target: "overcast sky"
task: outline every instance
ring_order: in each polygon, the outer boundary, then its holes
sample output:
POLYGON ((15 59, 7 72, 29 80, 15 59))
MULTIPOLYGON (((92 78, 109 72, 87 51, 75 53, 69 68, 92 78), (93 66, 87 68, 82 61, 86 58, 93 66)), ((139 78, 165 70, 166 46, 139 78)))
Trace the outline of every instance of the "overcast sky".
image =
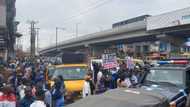
POLYGON ((64 31, 60 30, 58 34, 59 34, 58 38, 59 42, 69 39, 74 38, 76 33, 76 23, 79 23, 78 27, 80 36, 91 33, 96 32, 107 29, 110 29, 112 24, 119 21, 126 20, 126 19, 146 14, 155 15, 187 7, 190 7, 190 0, 17 0, 16 6, 17 10, 17 15, 16 20, 20 21, 19 32, 23 34, 22 41, 23 46, 24 44, 24 49, 28 48, 30 45, 29 24, 26 22, 33 20, 40 22, 35 26, 40 28, 40 47, 46 47, 55 44, 55 27, 64 27, 65 29, 64 31))

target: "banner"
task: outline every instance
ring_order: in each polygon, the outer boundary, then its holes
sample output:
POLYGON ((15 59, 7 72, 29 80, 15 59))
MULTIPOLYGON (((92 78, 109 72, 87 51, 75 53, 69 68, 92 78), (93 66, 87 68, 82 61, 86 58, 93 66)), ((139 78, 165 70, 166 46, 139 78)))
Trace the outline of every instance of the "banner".
POLYGON ((118 66, 116 54, 114 53, 110 54, 103 54, 102 56, 103 64, 103 68, 106 69, 116 68, 118 66))
POLYGON ((135 65, 132 57, 125 57, 126 63, 128 69, 134 69, 135 65))

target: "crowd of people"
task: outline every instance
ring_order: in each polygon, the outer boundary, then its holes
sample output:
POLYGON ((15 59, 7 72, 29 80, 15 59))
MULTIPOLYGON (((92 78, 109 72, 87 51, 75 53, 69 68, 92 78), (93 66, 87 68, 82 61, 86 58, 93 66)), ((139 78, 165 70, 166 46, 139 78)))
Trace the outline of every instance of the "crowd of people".
POLYGON ((2 94, 2 100, 1 98, 1 94, 0 95, 0 107, 4 107, 6 105, 6 107, 58 107, 64 107, 64 97, 65 91, 64 80, 61 75, 55 78, 54 79, 54 84, 55 85, 51 86, 47 82, 45 76, 45 72, 46 68, 50 63, 43 58, 26 58, 11 60, 7 62, 3 61, 0 57, 0 94, 1 92, 2 94), (4 106, 1 106, 1 103, 2 103, 4 106), (5 100, 5 96, 7 96, 6 98, 5 100))
POLYGON ((83 97, 85 97, 89 95, 105 93, 104 92, 111 89, 119 88, 123 87, 130 88, 138 87, 139 83, 141 83, 144 78, 150 67, 150 63, 149 65, 146 61, 145 64, 143 66, 137 63, 135 64, 134 68, 128 68, 126 63, 124 62, 122 62, 118 68, 113 67, 113 68, 108 69, 104 69, 101 65, 95 64, 93 65, 94 69, 93 74, 95 75, 92 75, 92 72, 87 74, 87 75, 85 78, 85 82, 83 90, 83 97))
MULTIPOLYGON (((61 76, 54 78, 54 84, 52 87, 46 80, 45 73, 46 67, 51 63, 44 58, 24 58, 20 59, 11 60, 7 62, 0 60, 0 94, 1 92, 4 99, 4 96, 8 96, 3 100, 10 101, 9 104, 15 104, 16 107, 64 107, 65 103, 65 98, 66 88, 65 90, 64 78, 61 76)), ((123 62, 118 68, 104 69, 103 67, 95 65, 93 71, 89 71, 84 78, 85 80, 82 92, 82 97, 84 98, 90 95, 101 94, 108 90, 113 89, 120 87, 136 87, 141 80, 143 68, 142 66, 138 65, 135 66, 134 69, 128 69, 126 63, 123 62)), ((5 107, 15 107, 11 105, 5 107)), ((1 103, 1 94, 0 95, 0 105, 1 103)))

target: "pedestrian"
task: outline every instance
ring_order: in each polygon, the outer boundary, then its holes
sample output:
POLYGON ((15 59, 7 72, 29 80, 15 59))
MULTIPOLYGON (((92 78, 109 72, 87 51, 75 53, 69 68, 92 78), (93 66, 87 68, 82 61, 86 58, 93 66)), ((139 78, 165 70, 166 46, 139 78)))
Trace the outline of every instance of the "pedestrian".
POLYGON ((105 69, 107 70, 104 70, 103 74, 105 78, 105 82, 104 80, 105 84, 105 86, 107 89, 111 89, 111 86, 110 88, 111 85, 110 86, 111 82, 112 76, 110 71, 108 70, 110 69, 105 69))
POLYGON ((21 81, 21 84, 17 87, 17 91, 19 95, 19 98, 20 100, 24 98, 25 94, 25 89, 26 87, 23 81, 21 81))
POLYGON ((117 82, 118 87, 125 87, 129 88, 132 87, 133 83, 132 85, 131 79, 132 75, 131 69, 130 71, 128 70, 126 71, 122 71, 124 72, 120 74, 118 79, 117 82))
POLYGON ((33 95, 32 97, 32 90, 30 86, 27 86, 25 90, 25 94, 24 98, 20 101, 19 106, 20 107, 30 107, 30 106, 34 101, 35 99, 33 95))
POLYGON ((114 68, 112 69, 111 70, 112 77, 111 78, 110 88, 113 89, 117 88, 117 81, 118 75, 117 74, 117 70, 118 69, 114 68))
POLYGON ((37 89, 36 94, 36 100, 29 106, 32 107, 46 107, 45 102, 44 104, 44 99, 45 95, 43 89, 37 89))
POLYGON ((11 85, 6 85, 3 89, 3 95, 4 101, 4 105, 6 105, 6 107, 16 107, 16 95, 14 91, 14 87, 11 87, 11 85))
POLYGON ((64 94, 65 90, 64 92, 65 88, 64 81, 62 77, 63 76, 58 76, 58 77, 54 79, 55 84, 54 85, 52 91, 52 97, 53 103, 53 107, 64 107, 64 94))
POLYGON ((83 98, 84 98, 90 95, 91 93, 90 85, 89 81, 89 77, 87 76, 85 76, 85 80, 83 88, 83 98))
POLYGON ((52 97, 50 89, 51 91, 51 85, 49 84, 48 83, 47 88, 45 94, 45 99, 44 97, 45 105, 46 103, 47 107, 51 107, 52 103, 52 97))
POLYGON ((107 90, 105 86, 105 76, 103 75, 100 79, 98 83, 97 81, 96 88, 96 94, 100 94, 106 91, 107 90))
POLYGON ((97 75, 97 82, 101 82, 100 81, 103 75, 102 70, 100 70, 97 75))
POLYGON ((91 71, 90 70, 88 74, 87 74, 90 86, 91 95, 93 95, 95 92, 95 84, 94 84, 91 71))

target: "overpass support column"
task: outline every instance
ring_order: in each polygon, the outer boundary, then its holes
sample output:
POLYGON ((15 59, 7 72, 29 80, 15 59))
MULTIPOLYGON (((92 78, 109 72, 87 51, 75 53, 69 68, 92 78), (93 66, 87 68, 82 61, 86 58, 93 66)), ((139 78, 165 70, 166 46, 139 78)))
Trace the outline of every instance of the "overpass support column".
POLYGON ((92 49, 90 45, 86 44, 85 47, 85 52, 87 56, 85 57, 87 58, 86 61, 88 65, 88 69, 92 68, 91 67, 91 59, 92 55, 91 57, 92 50, 91 52, 92 49))

